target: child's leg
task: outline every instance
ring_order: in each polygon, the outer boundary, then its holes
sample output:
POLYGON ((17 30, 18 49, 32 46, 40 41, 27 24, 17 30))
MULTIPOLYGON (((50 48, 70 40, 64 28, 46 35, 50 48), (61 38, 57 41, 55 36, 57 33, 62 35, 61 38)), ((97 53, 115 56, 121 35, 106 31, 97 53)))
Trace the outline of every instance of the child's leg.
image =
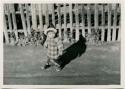
POLYGON ((47 57, 47 61, 45 65, 43 65, 45 66, 40 68, 42 69, 46 69, 50 67, 51 66, 50 63, 50 59, 51 58, 47 57))
POLYGON ((55 66, 55 63, 53 59, 49 57, 48 58, 46 64, 46 65, 55 66))
POLYGON ((50 58, 48 56, 47 60, 46 64, 47 63, 46 65, 50 65, 50 58))
POLYGON ((60 66, 55 59, 51 59, 51 61, 50 59, 51 63, 58 67, 60 66))
POLYGON ((60 64, 56 61, 58 60, 53 59, 52 61, 54 65, 55 67, 56 65, 56 71, 61 71, 62 70, 60 64))

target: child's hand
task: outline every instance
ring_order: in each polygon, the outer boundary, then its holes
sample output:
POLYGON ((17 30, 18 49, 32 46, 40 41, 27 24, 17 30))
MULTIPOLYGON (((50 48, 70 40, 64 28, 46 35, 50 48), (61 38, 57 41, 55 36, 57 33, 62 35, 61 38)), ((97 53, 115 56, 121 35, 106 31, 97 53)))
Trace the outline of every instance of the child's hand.
POLYGON ((47 44, 45 42, 43 46, 47 48, 47 44))

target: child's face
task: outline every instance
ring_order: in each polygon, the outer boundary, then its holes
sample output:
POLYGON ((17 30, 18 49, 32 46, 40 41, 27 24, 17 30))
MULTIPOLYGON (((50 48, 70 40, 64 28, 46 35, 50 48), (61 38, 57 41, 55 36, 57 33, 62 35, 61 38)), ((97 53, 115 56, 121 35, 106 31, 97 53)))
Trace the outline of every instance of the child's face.
POLYGON ((55 37, 55 33, 53 32, 48 32, 48 35, 46 35, 50 38, 54 38, 55 37))

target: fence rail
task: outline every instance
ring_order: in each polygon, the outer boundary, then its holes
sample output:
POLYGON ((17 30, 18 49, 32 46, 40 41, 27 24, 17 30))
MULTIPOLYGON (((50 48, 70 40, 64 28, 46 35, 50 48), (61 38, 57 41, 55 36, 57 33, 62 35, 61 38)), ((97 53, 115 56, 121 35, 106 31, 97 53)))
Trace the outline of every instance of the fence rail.
POLYGON ((121 33, 120 24, 121 26, 120 20, 121 22, 121 10, 120 12, 121 7, 120 4, 75 4, 70 4, 64 3, 66 4, 4 4, 4 35, 5 41, 7 44, 10 43, 10 38, 9 33, 15 32, 14 33, 16 37, 16 41, 18 41, 19 37, 19 33, 24 33, 24 36, 29 36, 27 35, 31 34, 31 29, 33 29, 37 31, 41 31, 41 32, 46 29, 50 22, 51 23, 52 22, 55 26, 59 33, 59 36, 64 38, 64 42, 67 42, 69 37, 72 39, 79 40, 79 34, 82 34, 85 38, 86 34, 92 34, 92 30, 96 30, 99 29, 100 31, 100 35, 99 40, 102 41, 120 41, 121 33))

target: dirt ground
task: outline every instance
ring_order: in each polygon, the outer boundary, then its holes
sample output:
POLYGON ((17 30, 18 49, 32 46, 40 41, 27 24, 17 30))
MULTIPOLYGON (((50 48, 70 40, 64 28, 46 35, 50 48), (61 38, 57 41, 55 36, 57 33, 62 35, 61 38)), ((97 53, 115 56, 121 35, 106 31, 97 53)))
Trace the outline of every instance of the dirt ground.
MULTIPOLYGON (((87 45, 86 50, 80 57, 76 57, 75 59, 71 61, 64 67, 62 71, 58 72, 56 72, 54 67, 50 68, 47 70, 41 70, 41 68, 40 67, 44 65, 46 61, 46 50, 41 46, 36 46, 38 47, 32 46, 20 47, 14 46, 10 46, 4 45, 4 84, 8 84, 34 85, 113 85, 120 84, 120 43, 118 42, 114 42, 116 43, 111 43, 105 44, 101 46, 88 46, 87 45)), ((69 46, 69 44, 66 44, 66 47, 69 46)))

